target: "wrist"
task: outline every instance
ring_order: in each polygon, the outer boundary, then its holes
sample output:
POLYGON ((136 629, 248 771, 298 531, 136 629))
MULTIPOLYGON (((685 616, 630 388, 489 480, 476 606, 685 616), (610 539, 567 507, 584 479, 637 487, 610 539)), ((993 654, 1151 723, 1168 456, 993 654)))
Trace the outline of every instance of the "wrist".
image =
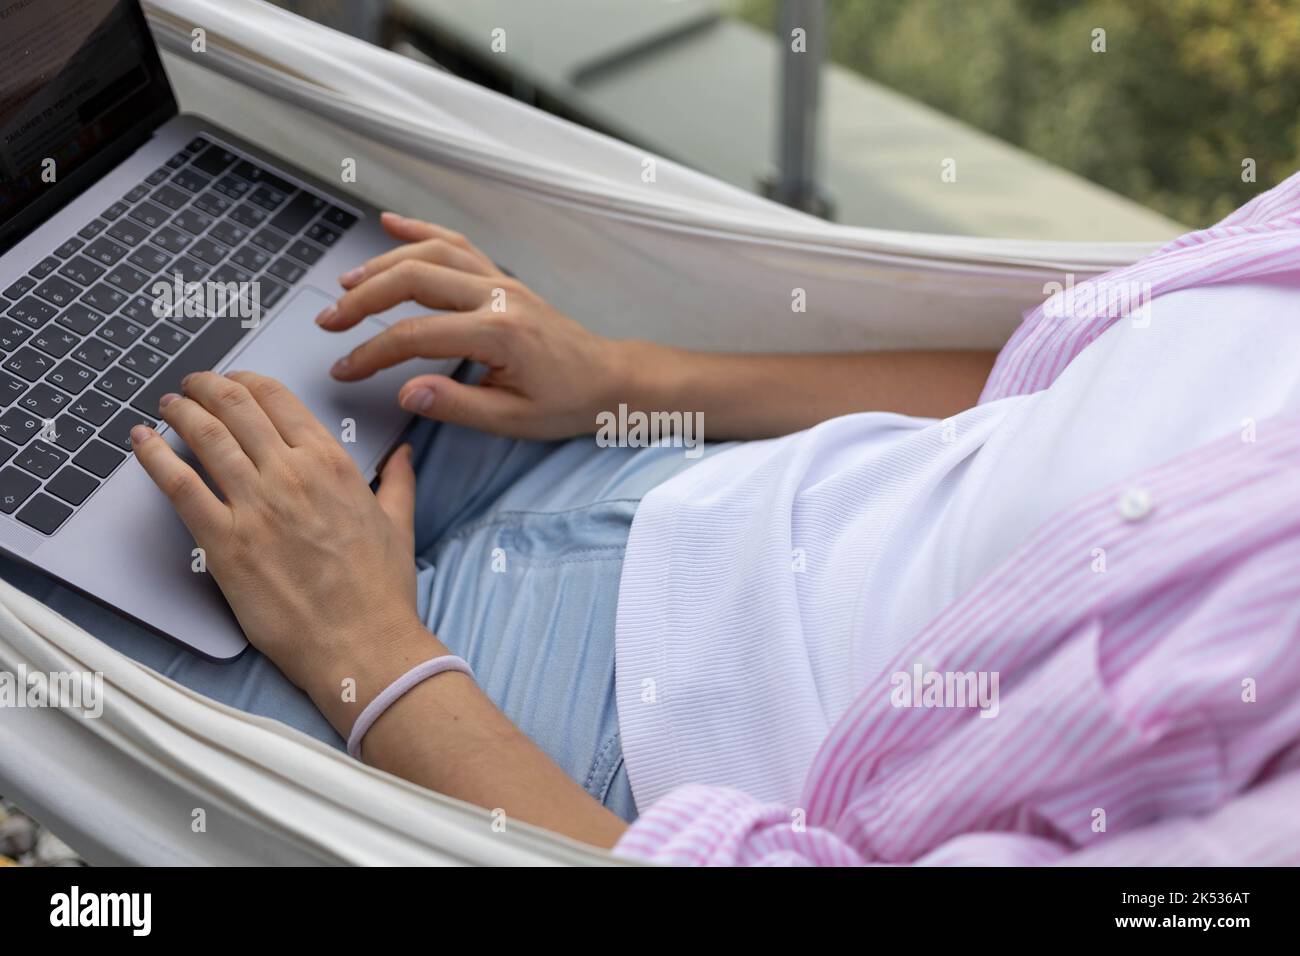
POLYGON ((412 615, 410 619, 387 627, 377 626, 358 638, 344 643, 348 651, 322 661, 315 669, 305 689, 317 707, 340 735, 347 738, 357 717, 372 700, 394 681, 420 663, 451 652, 412 615))
POLYGON ((616 411, 619 405, 626 405, 630 410, 651 411, 675 408, 672 398, 676 377, 673 370, 681 363, 673 361, 676 350, 650 341, 629 339, 613 341, 614 358, 609 365, 613 371, 610 388, 600 410, 616 411))

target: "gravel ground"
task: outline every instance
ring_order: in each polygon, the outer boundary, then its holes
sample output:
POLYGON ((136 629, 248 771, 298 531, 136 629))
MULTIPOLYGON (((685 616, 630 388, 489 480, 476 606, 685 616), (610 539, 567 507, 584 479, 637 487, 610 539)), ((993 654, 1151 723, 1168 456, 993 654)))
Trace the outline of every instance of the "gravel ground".
POLYGON ((86 865, 72 849, 7 800, 0 796, 0 866, 82 866, 86 865))

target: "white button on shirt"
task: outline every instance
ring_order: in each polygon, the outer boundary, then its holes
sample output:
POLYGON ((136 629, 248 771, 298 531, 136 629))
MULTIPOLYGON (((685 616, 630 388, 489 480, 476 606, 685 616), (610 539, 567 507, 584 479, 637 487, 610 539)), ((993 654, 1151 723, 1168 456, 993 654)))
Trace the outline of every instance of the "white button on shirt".
POLYGON ((1145 489, 1135 487, 1126 489, 1120 496, 1117 505, 1118 512, 1124 520, 1130 522, 1137 522, 1142 520, 1150 513, 1152 506, 1151 497, 1145 489))

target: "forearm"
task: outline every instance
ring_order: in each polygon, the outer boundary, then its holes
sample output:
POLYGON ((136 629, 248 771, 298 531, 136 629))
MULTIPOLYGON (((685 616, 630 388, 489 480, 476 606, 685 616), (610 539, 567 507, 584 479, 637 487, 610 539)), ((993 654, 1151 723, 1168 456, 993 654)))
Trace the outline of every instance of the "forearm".
POLYGON ((976 404, 997 354, 989 351, 913 351, 796 355, 749 355, 690 351, 637 341, 622 342, 626 370, 614 401, 626 403, 630 410, 702 412, 706 433, 712 439, 756 439, 790 433, 838 416, 863 411, 889 411, 924 417, 944 418, 976 404))
MULTIPOLYGON (((366 763, 438 792, 505 814, 506 825, 519 819, 597 846, 612 847, 626 827, 622 820, 602 807, 508 720, 467 675, 445 672, 423 682, 394 702, 365 735, 361 756, 366 763)), ((416 664, 450 652, 423 628, 369 642, 355 659, 330 666, 310 690, 314 700, 342 736, 347 736, 358 713, 386 686, 416 664), (356 683, 355 700, 344 700, 337 691, 349 677, 356 683)))

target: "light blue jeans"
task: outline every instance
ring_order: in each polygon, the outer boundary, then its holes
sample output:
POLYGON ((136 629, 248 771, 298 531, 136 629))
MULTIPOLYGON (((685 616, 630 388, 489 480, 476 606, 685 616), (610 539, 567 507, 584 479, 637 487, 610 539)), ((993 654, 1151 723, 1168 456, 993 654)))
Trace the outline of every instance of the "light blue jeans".
MULTIPOLYGON (((693 463, 680 448, 600 448, 591 438, 551 443, 513 440, 422 420, 409 432, 417 474, 416 541, 419 611, 430 630, 472 666, 479 685, 506 715, 596 799, 628 821, 637 812, 623 761, 614 693, 614 628, 624 548, 636 507, 645 493, 693 463)), ((337 748, 345 745, 305 694, 292 685, 269 660, 252 648, 231 665, 206 662, 29 569, 0 557, 0 575, 127 655, 205 695, 248 712, 277 719, 337 748)))

